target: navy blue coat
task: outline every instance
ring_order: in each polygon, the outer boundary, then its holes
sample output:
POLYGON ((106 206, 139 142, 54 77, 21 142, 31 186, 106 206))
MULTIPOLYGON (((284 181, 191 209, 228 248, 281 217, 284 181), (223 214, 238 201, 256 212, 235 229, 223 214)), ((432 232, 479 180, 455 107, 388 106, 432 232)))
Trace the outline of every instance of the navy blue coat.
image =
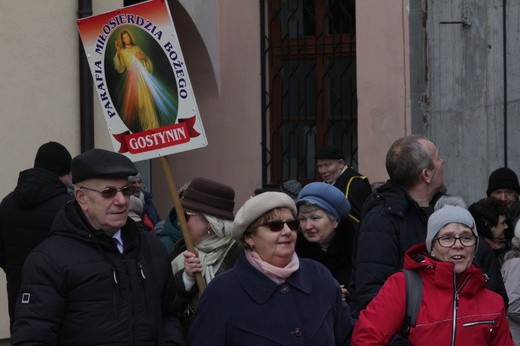
POLYGON ((242 254, 232 269, 214 278, 207 287, 202 296, 193 318, 189 336, 189 345, 260 345, 264 346, 275 345, 348 345, 354 322, 351 318, 347 304, 343 302, 339 285, 332 277, 329 270, 317 262, 307 259, 300 259, 300 268, 288 278, 285 283, 277 284, 253 267, 242 254))

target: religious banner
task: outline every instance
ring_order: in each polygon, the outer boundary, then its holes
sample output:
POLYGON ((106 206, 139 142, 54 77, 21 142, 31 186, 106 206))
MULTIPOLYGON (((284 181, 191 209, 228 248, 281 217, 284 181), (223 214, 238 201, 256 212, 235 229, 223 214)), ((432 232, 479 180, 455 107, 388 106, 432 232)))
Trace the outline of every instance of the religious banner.
POLYGON ((206 146, 207 140, 173 22, 167 3, 163 0, 152 0, 109 12, 77 20, 77 24, 93 78, 94 86, 97 91, 114 150, 127 156, 134 161, 138 161, 167 155, 206 146))

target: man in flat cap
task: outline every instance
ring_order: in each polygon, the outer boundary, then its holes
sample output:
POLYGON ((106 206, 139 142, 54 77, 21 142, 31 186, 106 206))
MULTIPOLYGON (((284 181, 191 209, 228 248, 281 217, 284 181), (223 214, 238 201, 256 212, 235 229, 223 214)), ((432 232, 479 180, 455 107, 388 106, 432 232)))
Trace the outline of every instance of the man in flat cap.
POLYGON ((70 167, 72 158, 68 150, 60 143, 52 141, 43 144, 39 147, 34 160, 34 167, 20 171, 17 186, 0 202, 0 267, 4 269, 7 280, 7 292, 10 323, 11 329, 14 322, 16 299, 20 287, 22 266, 29 253, 47 237, 56 214, 72 197, 68 192, 68 187, 71 183, 70 167))
POLYGON ((32 343, 55 345, 105 344, 132 345, 148 344, 152 345, 175 344, 175 320, 172 314, 175 291, 169 258, 163 244, 152 235, 140 230, 128 214, 129 198, 134 189, 128 182, 127 176, 138 174, 134 164, 124 155, 100 149, 92 149, 72 159, 71 169, 75 200, 65 205, 57 215, 48 238, 28 255, 22 271, 22 283, 16 307, 16 316, 11 341, 12 345, 32 343))
POLYGON ((325 183, 331 184, 340 190, 345 194, 351 205, 351 211, 348 216, 355 229, 359 229, 360 220, 363 206, 366 200, 372 191, 368 178, 362 175, 354 169, 346 164, 344 160, 344 153, 340 148, 334 145, 322 147, 316 154, 315 158, 317 162, 317 169, 322 178, 325 183))

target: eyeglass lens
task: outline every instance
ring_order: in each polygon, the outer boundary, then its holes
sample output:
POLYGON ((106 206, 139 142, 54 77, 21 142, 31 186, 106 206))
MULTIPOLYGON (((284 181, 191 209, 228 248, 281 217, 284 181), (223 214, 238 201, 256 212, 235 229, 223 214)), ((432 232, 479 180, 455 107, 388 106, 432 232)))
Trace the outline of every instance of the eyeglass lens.
POLYGON ((102 197, 106 198, 110 198, 114 197, 117 193, 119 190, 125 196, 130 196, 134 193, 134 188, 128 185, 118 189, 114 187, 109 187, 104 189, 100 191, 102 197))
POLYGON ((272 221, 265 223, 267 224, 264 225, 269 227, 270 231, 275 232, 281 231, 285 225, 283 224, 287 224, 290 229, 293 230, 298 230, 299 228, 300 222, 297 218, 292 220, 286 221, 285 222, 280 220, 272 221))
POLYGON ((465 246, 472 246, 475 244, 476 240, 477 239, 473 236, 467 235, 466 236, 456 237, 451 236, 447 237, 441 237, 437 238, 439 242, 439 244, 443 247, 451 247, 455 244, 458 239, 462 245, 465 246))
POLYGON ((102 190, 98 190, 83 186, 81 188, 88 190, 94 191, 100 193, 103 198, 112 198, 120 191, 125 196, 130 196, 134 193, 135 189, 131 185, 127 185, 123 187, 119 189, 118 189, 114 187, 108 187, 102 190))

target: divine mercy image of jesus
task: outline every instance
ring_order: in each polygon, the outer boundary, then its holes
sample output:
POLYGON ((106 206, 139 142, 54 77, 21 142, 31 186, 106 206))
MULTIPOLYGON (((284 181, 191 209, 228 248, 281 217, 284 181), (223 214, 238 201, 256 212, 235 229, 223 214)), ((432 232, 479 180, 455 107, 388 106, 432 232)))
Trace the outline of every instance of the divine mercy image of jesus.
POLYGON ((106 58, 113 55, 113 65, 112 70, 118 73, 106 73, 107 84, 119 115, 126 127, 133 133, 154 129, 175 123, 178 109, 178 97, 175 77, 168 60, 164 55, 158 43, 149 35, 141 29, 131 26, 126 26, 113 35, 113 41, 114 53, 110 55, 106 51, 106 58), (148 54, 134 41, 138 36, 142 42, 146 43, 148 54), (152 58, 157 62, 155 70, 152 58))

